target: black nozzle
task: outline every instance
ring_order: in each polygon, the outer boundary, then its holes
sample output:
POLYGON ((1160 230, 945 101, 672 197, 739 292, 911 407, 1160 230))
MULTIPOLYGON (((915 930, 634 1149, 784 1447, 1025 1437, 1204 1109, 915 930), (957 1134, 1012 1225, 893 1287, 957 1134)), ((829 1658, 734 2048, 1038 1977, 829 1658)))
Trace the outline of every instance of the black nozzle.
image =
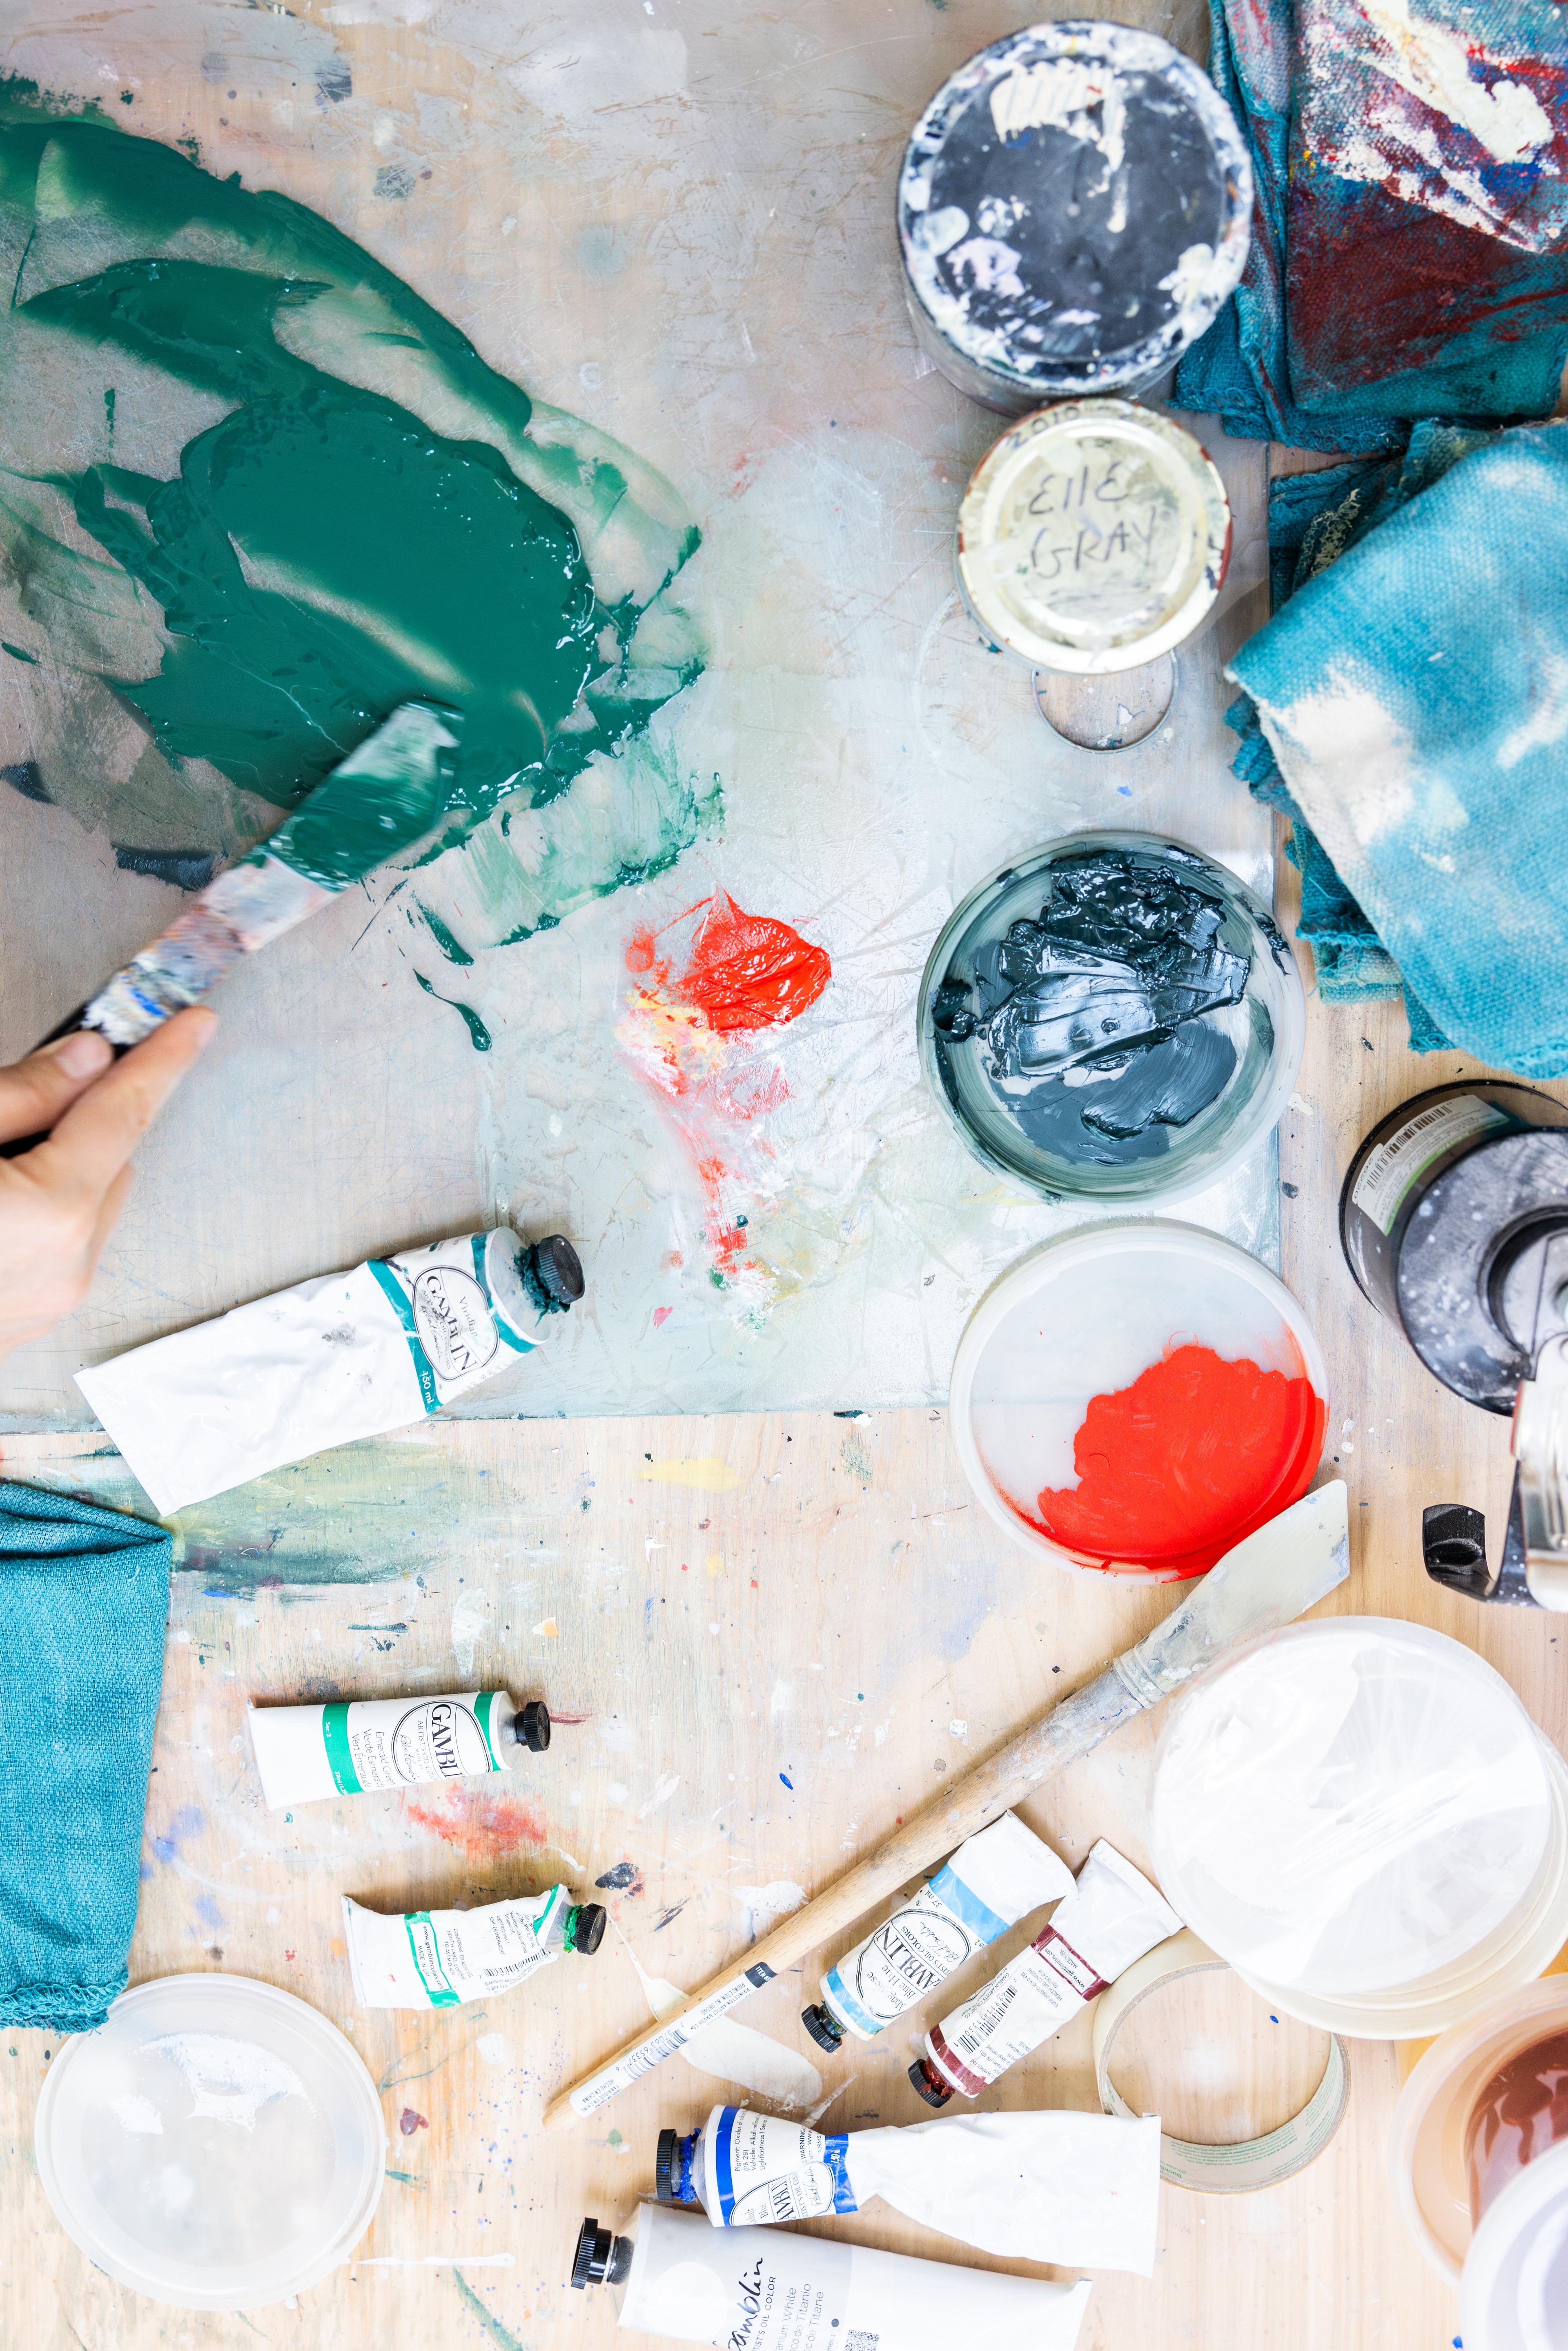
POLYGON ((565 1938, 567 1949, 588 1955, 596 1952, 602 1941, 607 1921, 607 1913, 603 1906, 594 1903, 573 1907, 568 1916, 565 1938))
POLYGON ((930 2106, 940 2108, 950 2101, 955 2092, 927 2059, 920 2059, 908 2068, 908 2077, 914 2088, 930 2106))
POLYGON ((536 1753, 546 1751, 550 1745, 551 1725, 548 1707, 543 1700, 536 1699, 524 1702, 514 1720, 513 1734, 515 1741, 536 1753))
POLYGON ((632 2248, 631 2240, 613 2237, 609 2228, 601 2228, 595 2218, 584 2218, 575 2250, 570 2283, 572 2287, 581 2289, 591 2284, 619 2283, 624 2280, 630 2270, 632 2248))
POLYGON ((527 1252, 527 1266, 532 1270, 548 1297, 559 1306, 568 1307, 582 1298, 585 1289, 585 1280, 580 1261, 572 1243, 563 1235, 556 1234, 533 1244, 527 1252))
POLYGON ((824 2003, 806 2007, 801 2012, 801 2022, 818 2046, 831 2053, 841 2046, 844 2037, 842 2030, 824 2003))

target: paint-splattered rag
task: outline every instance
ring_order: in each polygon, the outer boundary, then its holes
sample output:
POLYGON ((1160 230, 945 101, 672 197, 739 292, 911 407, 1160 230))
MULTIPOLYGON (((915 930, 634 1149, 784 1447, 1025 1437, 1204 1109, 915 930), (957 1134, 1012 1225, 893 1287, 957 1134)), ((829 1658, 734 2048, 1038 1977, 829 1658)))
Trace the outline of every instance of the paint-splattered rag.
POLYGON ((0 2023, 81 2032, 100 2023, 127 1982, 127 1958, 136 1917, 141 1834, 164 1652, 172 1540, 162 1529, 124 1514, 7 1481, 0 1481, 0 2023))
POLYGON ((1515 420, 1551 413, 1568 352, 1568 54, 1557 0, 1212 0, 1211 75, 1247 130, 1257 193, 1249 264, 1237 295, 1177 371, 1176 403, 1221 414, 1230 434, 1314 449, 1367 453, 1398 450, 1413 418, 1515 420))
POLYGON ((1417 1050, 1451 1043, 1487 1063, 1537 1080, 1568 1073, 1568 900, 1563 851, 1568 793, 1568 423, 1494 431, 1418 425, 1403 460, 1350 465, 1275 486, 1276 617, 1241 649, 1227 673, 1251 697, 1228 714, 1244 739, 1237 772, 1294 820, 1292 852, 1303 873, 1302 934, 1315 948, 1321 992, 1333 999, 1405 991, 1417 1050))

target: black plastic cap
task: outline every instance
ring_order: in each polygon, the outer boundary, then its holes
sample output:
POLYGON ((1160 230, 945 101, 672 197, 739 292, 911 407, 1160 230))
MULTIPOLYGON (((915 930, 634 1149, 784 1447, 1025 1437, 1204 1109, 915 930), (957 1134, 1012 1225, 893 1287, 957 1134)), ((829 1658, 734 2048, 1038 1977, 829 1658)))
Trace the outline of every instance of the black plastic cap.
POLYGON ((515 1735, 518 1742, 536 1753, 546 1751, 550 1745, 551 1725, 548 1707, 543 1700, 536 1699, 524 1702, 516 1719, 515 1735))
POLYGON ((579 2289, 605 2283, 610 2272, 613 2243, 612 2232, 608 2229, 601 2227, 595 2217, 583 2220, 574 2255, 570 2285, 579 2289))
POLYGON ((539 1281, 549 1296, 563 1306, 570 1306, 584 1296, 585 1280, 580 1258, 570 1239, 557 1233, 532 1245, 528 1256, 539 1281))
POLYGON ((578 1953, 591 1954, 597 1951, 602 1942, 607 1921, 607 1913, 604 1906, 591 1902, 576 1907, 571 1914, 571 1949, 578 1953))
POLYGON ((800 2020, 805 2029, 819 2047, 831 2053, 841 2046, 843 2032, 824 2004, 817 2004, 802 2010, 800 2020))
POLYGON ((680 2167, 680 2136, 674 2128, 664 2128, 659 2133, 655 2158, 655 2193, 659 2203, 669 2205, 678 2201, 677 2188, 680 2167))
POLYGON ((908 2077, 915 2089, 928 2105, 936 2108, 944 2107, 952 2098, 954 2092, 925 2059, 915 2061, 908 2069, 908 2077))

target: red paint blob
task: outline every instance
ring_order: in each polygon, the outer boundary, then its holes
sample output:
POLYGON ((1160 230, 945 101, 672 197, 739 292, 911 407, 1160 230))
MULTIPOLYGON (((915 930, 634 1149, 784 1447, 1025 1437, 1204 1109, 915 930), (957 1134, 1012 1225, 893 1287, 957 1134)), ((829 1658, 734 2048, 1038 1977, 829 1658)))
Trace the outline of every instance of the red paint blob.
POLYGON ((446 1809, 434 1810, 410 1801, 405 1804, 406 1814, 422 1827, 476 1860, 497 1860, 522 1845, 541 1846, 549 1842, 548 1823, 541 1805, 528 1802, 488 1793, 458 1791, 446 1809))
POLYGON ((1073 1443, 1078 1488, 1043 1490, 1034 1524, 1087 1565, 1130 1563, 1184 1577, 1204 1573, 1229 1548, 1303 1495, 1322 1455, 1327 1408, 1307 1378, 1264 1371, 1251 1360, 1227 1361, 1207 1347, 1188 1343, 1173 1349, 1124 1390, 1092 1397, 1073 1443))
MULTIPOLYGON (((791 1021, 820 997, 832 974, 829 954, 779 919, 745 913, 721 890, 709 901, 685 972, 668 985, 673 999, 704 1013, 710 1028, 722 1035, 745 1034, 791 1021)), ((656 967, 652 935, 638 934, 628 951, 629 967, 647 970, 656 967), (633 965, 631 957, 646 954, 648 961, 633 965)))

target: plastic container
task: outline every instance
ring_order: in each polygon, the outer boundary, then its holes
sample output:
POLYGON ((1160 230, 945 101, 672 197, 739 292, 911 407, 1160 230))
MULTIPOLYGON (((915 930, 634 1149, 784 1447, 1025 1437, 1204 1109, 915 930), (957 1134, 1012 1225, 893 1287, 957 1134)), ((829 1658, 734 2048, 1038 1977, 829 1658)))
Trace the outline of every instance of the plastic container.
POLYGON ((153 2301, 188 2310, 255 2310, 304 2291, 346 2260, 371 2223, 383 2186, 387 2143, 380 2097, 365 2064, 340 2031, 307 2004, 265 1983, 225 1974, 162 1978, 123 1994, 98 2032, 67 2038, 49 2067, 36 2115, 35 2150, 44 2190, 63 2229, 101 2271, 153 2301))
POLYGON ((1200 68, 1155 35, 1105 21, 1082 20, 1030 26, 997 41, 963 65, 936 93, 910 135, 899 183, 898 223, 909 312, 920 343, 960 391, 1004 413, 1019 413, 1053 396, 1134 392, 1154 384, 1207 327, 1240 278, 1249 245, 1253 175, 1236 119, 1200 68))
MULTIPOLYGON (((1151 1221, 1103 1224, 1045 1245, 1012 1265, 977 1307, 959 1342, 951 1381, 950 1424, 966 1476, 988 1513, 1016 1541, 1062 1567, 1169 1581, 1203 1572, 1246 1533, 1301 1498, 1320 1462, 1326 1416, 1327 1374, 1321 1346, 1302 1309, 1273 1274, 1233 1244, 1185 1225, 1151 1221), (1261 1431, 1266 1404, 1281 1438, 1276 1458, 1262 1458, 1250 1477, 1237 1474, 1228 1505, 1222 1488, 1197 1520, 1197 1490, 1149 1512, 1145 1489, 1129 1483, 1125 1543, 1088 1545, 1067 1539, 1040 1508, 1042 1493, 1071 1488, 1092 1402, 1124 1397, 1152 1373, 1173 1368, 1184 1347, 1207 1350, 1241 1386, 1239 1413, 1221 1399, 1221 1426, 1210 1432, 1217 1479, 1231 1439, 1261 1431), (1158 1531, 1153 1544, 1142 1539, 1152 1514, 1158 1531)), ((1114 1499, 1124 1469, 1113 1461, 1103 1477, 1114 1499)))
POLYGON ((927 959, 917 1004, 918 1047, 926 1081, 969 1152, 992 1172, 1036 1196, 1115 1206, 1173 1205, 1219 1182, 1277 1123, 1297 1078, 1305 1030, 1304 996, 1294 962, 1265 904, 1229 872, 1202 853, 1155 834, 1095 830, 1059 838, 988 877, 967 893, 943 926, 927 959), (1024 924, 1048 941, 1015 967, 1009 940, 1024 924), (1088 924, 1077 914, 1092 888, 1102 895, 1105 919, 1088 924), (1021 1027, 1022 1008, 1046 1015, 1050 1026, 1021 1027))
POLYGON ((1499 1674, 1464 1646, 1417 1625, 1374 1617, 1291 1626, 1213 1672, 1174 1707, 1155 1754, 1150 1844, 1166 1894, 1197 1932, 1270 2003, 1324 2029, 1367 2039, 1416 2039, 1444 2031, 1495 1991, 1538 1977, 1568 1934, 1568 1770, 1499 1674))
POLYGON ((1411 2072, 1396 2108, 1390 2143, 1390 2167, 1395 2192, 1407 2230, 1437 2275, 1461 2291, 1461 2333, 1469 2351, 1553 2351, 1568 2333, 1568 2149, 1555 2118, 1547 2114, 1526 2164, 1514 2164, 1478 2210, 1469 2159, 1477 2126, 1500 2077, 1533 2048, 1568 2034, 1568 1980, 1555 1975, 1497 1997, 1434 2041, 1411 2072))
POLYGON ((1197 439, 1168 418, 1128 401, 1107 399, 1054 404, 1022 420, 1001 436, 975 471, 960 508, 956 546, 956 586, 974 621, 994 646, 1034 668, 1091 675, 1131 670, 1172 651, 1198 627, 1218 599, 1231 549, 1231 516, 1220 475, 1197 439))

